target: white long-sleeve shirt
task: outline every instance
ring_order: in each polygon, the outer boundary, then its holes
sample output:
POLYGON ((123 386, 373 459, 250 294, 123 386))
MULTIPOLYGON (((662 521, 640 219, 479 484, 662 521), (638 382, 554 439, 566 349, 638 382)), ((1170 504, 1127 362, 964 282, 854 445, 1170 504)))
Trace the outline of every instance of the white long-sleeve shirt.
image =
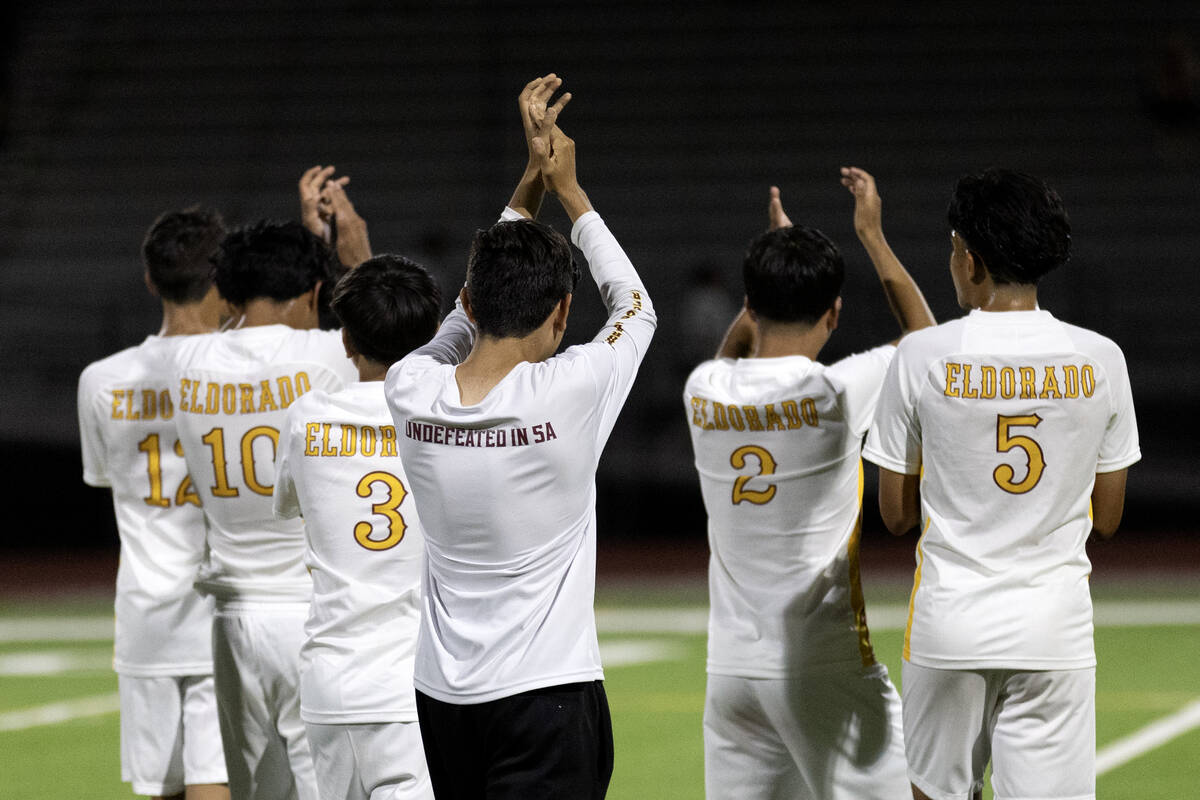
POLYGON ((542 687, 603 678, 593 612, 596 532, 594 478, 599 459, 657 324, 648 295, 631 263, 597 213, 588 211, 575 222, 571 237, 584 253, 608 311, 608 320, 590 343, 573 347, 543 362, 518 364, 476 405, 463 405, 455 377, 456 366, 472 348, 472 327, 461 309, 450 313, 434 340, 392 367, 386 381, 387 400, 396 425, 399 448, 426 533, 427 554, 422 586, 424 610, 418 641, 414 679, 417 689, 438 700, 462 704, 484 702, 542 687))

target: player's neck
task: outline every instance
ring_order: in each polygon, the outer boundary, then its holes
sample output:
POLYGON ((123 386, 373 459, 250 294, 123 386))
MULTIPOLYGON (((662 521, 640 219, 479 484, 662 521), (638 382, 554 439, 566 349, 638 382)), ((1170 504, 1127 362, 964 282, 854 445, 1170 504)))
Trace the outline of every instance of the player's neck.
POLYGON ((990 290, 975 307, 983 311, 992 312, 1029 311, 1038 309, 1037 290, 1036 285, 1016 284, 990 284, 990 290))
POLYGON ((162 325, 157 335, 164 337, 208 333, 217 330, 220 320, 219 310, 215 305, 202 300, 194 303, 179 304, 166 301, 162 301, 162 325))
POLYGON ((751 357, 756 358, 771 358, 801 355, 815 360, 820 351, 828 340, 830 332, 820 325, 804 326, 780 325, 760 326, 756 347, 751 357))
POLYGON ((316 326, 315 314, 310 314, 307 304, 302 297, 283 301, 278 301, 267 298, 256 298, 248 301, 242 309, 241 317, 235 323, 234 327, 242 328, 281 324, 298 329, 310 329, 316 326))
POLYGON ((455 375, 460 395, 462 405, 474 405, 481 401, 515 366, 523 362, 535 363, 546 359, 547 343, 540 337, 531 335, 526 337, 478 337, 466 359, 457 366, 455 375))

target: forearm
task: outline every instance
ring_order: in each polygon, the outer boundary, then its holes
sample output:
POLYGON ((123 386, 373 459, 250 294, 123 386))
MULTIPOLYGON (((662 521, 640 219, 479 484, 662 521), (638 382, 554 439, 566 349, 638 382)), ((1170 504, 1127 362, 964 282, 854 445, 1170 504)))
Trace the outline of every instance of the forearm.
POLYGON ((531 163, 527 166, 508 203, 508 207, 514 210, 527 219, 536 219, 545 193, 545 186, 538 168, 536 164, 531 163))
POLYGON ((572 186, 557 193, 559 201, 573 224, 577 222, 581 216, 593 210, 588 197, 581 187, 577 183, 572 186))
POLYGON ((903 334, 936 324, 931 311, 919 287, 889 246, 880 228, 855 231, 873 264, 892 312, 900 326, 903 334))
POLYGON ((372 257, 366 221, 355 213, 344 219, 339 215, 335 220, 338 235, 336 246, 337 255, 342 264, 348 268, 353 269, 372 257))
POLYGON ((747 309, 743 308, 730 325, 716 353, 716 358, 744 358, 752 355, 755 349, 757 333, 757 326, 747 309))

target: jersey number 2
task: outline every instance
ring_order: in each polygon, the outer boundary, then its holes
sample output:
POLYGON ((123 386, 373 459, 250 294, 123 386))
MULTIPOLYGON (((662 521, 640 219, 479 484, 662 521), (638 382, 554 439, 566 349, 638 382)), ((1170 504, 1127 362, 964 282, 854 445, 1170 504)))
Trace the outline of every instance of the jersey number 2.
POLYGON ((765 490, 751 490, 745 488, 746 484, 755 477, 774 475, 777 466, 774 457, 764 448, 754 445, 746 445, 737 449, 731 454, 730 463, 735 470, 745 469, 747 456, 752 456, 759 461, 759 472, 755 475, 739 475, 735 481, 732 492, 732 503, 736 505, 744 501, 760 505, 770 502, 776 494, 777 486, 770 483, 765 490))
POLYGON ((356 491, 359 497, 370 498, 373 492, 373 484, 379 483, 384 485, 388 492, 383 502, 372 505, 371 512, 382 516, 388 521, 388 535, 382 539, 370 539, 373 528, 372 523, 365 521, 356 522, 354 530, 354 536, 357 543, 368 550, 377 551, 387 550, 397 545, 404 537, 406 524, 402 516, 397 510, 407 495, 404 485, 395 475, 381 471, 374 471, 363 476, 357 484, 356 491))
POLYGON ((1030 491, 1038 484, 1046 465, 1043 452, 1038 442, 1028 436, 1011 434, 1011 427, 1027 427, 1036 428, 1043 420, 1034 414, 1022 416, 997 415, 997 452, 1005 453, 1017 448, 1024 451, 1028 461, 1026 476, 1020 482, 1014 482, 1015 470, 1008 464, 1001 464, 993 470, 993 480, 1002 490, 1014 494, 1022 494, 1030 491))

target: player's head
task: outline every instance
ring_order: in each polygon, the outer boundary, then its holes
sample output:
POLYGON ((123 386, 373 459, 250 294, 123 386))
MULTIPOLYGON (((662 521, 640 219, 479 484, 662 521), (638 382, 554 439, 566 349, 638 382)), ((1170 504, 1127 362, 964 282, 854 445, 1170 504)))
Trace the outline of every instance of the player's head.
POLYGON ((334 275, 336 267, 335 256, 321 239, 296 222, 272 222, 264 220, 231 232, 222 243, 216 260, 215 281, 222 296, 236 306, 244 306, 252 300, 267 299, 279 302, 288 301, 311 292, 334 275))
POLYGON ((388 366, 430 340, 437 329, 440 316, 441 292, 436 280, 420 265, 402 256, 385 254, 373 257, 345 275, 337 284, 332 296, 331 307, 339 319, 348 345, 357 353, 381 365, 388 366))
POLYGON ((959 178, 947 213, 956 252, 963 258, 968 254, 985 268, 995 284, 1036 285, 1045 274, 1068 261, 1070 253, 1070 224, 1060 196, 1041 179, 1009 169, 990 168, 959 178))
POLYGON ((469 259, 465 290, 472 318, 481 335, 499 338, 525 336, 538 329, 574 290, 579 274, 568 242, 562 235, 545 225, 532 221, 503 221, 476 233, 469 259))
POLYGON ((147 231, 141 247, 147 282, 154 292, 165 301, 178 304, 196 303, 204 299, 213 285, 213 257, 226 233, 224 222, 219 212, 194 206, 180 211, 165 212, 158 217, 147 231))
POLYGON ((743 261, 743 274, 747 307, 758 319, 776 323, 812 325, 837 304, 844 278, 844 261, 836 245, 820 231, 806 226, 790 226, 768 231, 755 238, 750 244, 743 261))

